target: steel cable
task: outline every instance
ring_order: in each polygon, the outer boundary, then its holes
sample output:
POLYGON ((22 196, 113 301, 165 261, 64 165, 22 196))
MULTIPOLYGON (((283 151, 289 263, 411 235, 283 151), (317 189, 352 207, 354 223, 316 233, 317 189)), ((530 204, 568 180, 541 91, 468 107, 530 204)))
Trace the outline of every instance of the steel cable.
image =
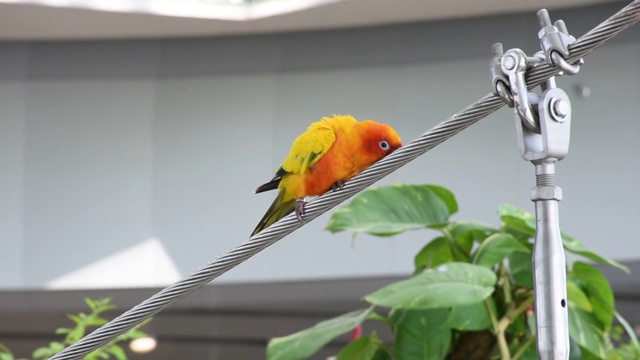
MULTIPOLYGON (((221 275, 332 208, 456 134, 505 105, 502 99, 490 93, 420 136, 348 181, 341 190, 327 193, 308 203, 305 209, 305 223, 299 222, 294 214, 289 215, 189 276, 180 280, 159 292, 111 321, 51 358, 51 360, 78 359, 106 344, 128 330, 221 275)), ((570 45, 568 61, 574 63, 617 34, 640 20, 640 0, 636 0, 597 26, 570 45)), ((550 77, 558 74, 559 70, 547 63, 530 69, 526 77, 529 88, 535 87, 550 77)))

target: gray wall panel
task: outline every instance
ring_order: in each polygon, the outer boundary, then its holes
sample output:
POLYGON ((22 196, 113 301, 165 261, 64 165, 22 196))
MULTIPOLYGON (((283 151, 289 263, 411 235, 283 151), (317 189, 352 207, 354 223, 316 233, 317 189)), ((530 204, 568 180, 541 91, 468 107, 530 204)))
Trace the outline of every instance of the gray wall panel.
MULTIPOLYGON (((498 41, 530 51, 535 48, 535 16, 521 15, 321 32, 207 39, 98 42, 0 43, 0 176, 2 197, 0 230, 7 239, 6 261, 1 264, 0 286, 36 287, 156 236, 179 271, 186 275, 246 239, 276 194, 253 195, 254 188, 272 177, 295 137, 320 116, 341 113, 391 123, 407 142, 490 91, 488 65, 491 42, 498 41)), ((634 31, 591 55, 579 76, 558 81, 569 92, 574 104, 574 130, 570 155, 558 166, 558 182, 566 194, 560 208, 563 228, 592 248, 617 259, 638 259, 640 250, 633 238, 640 213, 640 168, 636 155, 640 149, 640 104, 640 32, 634 31), (573 89, 580 83, 592 87, 593 97, 581 99, 573 89)), ((533 167, 521 160, 516 145, 512 110, 502 109, 381 182, 438 183, 454 190, 461 206, 458 218, 496 223, 496 206, 504 201, 532 210, 527 193, 534 182, 533 167)), ((411 271, 412 257, 430 234, 415 232, 392 238, 359 237, 353 244, 349 234, 331 235, 323 229, 328 219, 326 215, 221 278, 223 282, 263 281, 403 274, 411 271)), ((557 13, 579 34, 619 8, 608 5, 557 13)))
POLYGON ((95 80, 44 80, 29 83, 27 89, 25 146, 26 150, 25 191, 25 230, 24 235, 25 285, 38 286, 143 240, 151 236, 151 128, 154 85, 147 81, 125 80, 116 82, 95 80))

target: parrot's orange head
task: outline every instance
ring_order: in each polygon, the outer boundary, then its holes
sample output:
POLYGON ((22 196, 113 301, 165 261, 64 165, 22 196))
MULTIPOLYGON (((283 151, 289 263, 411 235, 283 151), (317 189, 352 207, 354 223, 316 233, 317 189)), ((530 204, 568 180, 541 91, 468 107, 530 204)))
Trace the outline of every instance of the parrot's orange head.
POLYGON ((385 124, 378 123, 371 120, 366 120, 359 124, 362 131, 362 146, 364 151, 365 161, 370 164, 379 160, 403 145, 401 139, 393 128, 385 124))

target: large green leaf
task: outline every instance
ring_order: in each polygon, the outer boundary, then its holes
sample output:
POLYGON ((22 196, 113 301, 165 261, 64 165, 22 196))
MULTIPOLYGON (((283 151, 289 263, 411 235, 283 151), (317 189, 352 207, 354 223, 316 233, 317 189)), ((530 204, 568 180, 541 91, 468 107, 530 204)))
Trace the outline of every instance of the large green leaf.
POLYGON ((587 350, 599 358, 604 359, 606 356, 606 341, 605 336, 598 321, 593 314, 580 309, 571 303, 569 303, 568 312, 570 337, 583 348, 587 350))
POLYGON ((509 257, 509 267, 511 271, 511 274, 516 284, 520 286, 529 288, 533 288, 533 278, 532 257, 532 253, 517 252, 513 252, 509 257))
POLYGON ((391 321, 393 322, 395 330, 395 358, 398 360, 440 360, 445 358, 450 346, 451 340, 451 330, 444 325, 449 314, 449 310, 444 308, 438 309, 416 310, 406 310, 394 311, 391 321))
POLYGON ((449 241, 442 236, 431 241, 424 247, 421 250, 415 257, 414 262, 416 269, 433 268, 445 263, 452 262, 454 259, 449 241))
POLYGON ((588 297, 576 283, 570 280, 568 280, 566 284, 567 294, 568 299, 570 303, 577 308, 585 311, 590 313, 593 312, 593 307, 588 297))
POLYGON ((354 311, 329 320, 323 321, 308 329, 283 337, 271 339, 267 347, 267 360, 295 360, 307 358, 338 336, 346 333, 350 331, 359 324, 363 322, 374 308, 370 307, 371 308, 354 311))
POLYGON ((574 340, 570 338, 569 351, 569 360, 587 360, 583 358, 582 352, 580 347, 574 340))
POLYGON ((361 232, 381 236, 390 236, 409 230, 426 228, 447 222, 452 210, 457 209, 453 195, 444 188, 427 185, 408 185, 400 184, 391 186, 370 189, 357 195, 350 204, 335 211, 328 223, 326 229, 334 233, 341 231, 350 231, 356 234, 361 232))
MULTIPOLYGON (((445 324, 447 327, 461 331, 474 331, 488 329, 492 329, 492 322, 485 301, 477 303, 463 306, 458 306, 452 307, 445 324)), ((495 314, 497 312, 495 304, 492 298, 488 298, 495 314)))
POLYGON ((521 252, 528 253, 529 249, 510 234, 506 233, 496 233, 486 238, 476 251, 473 257, 473 263, 483 266, 489 267, 489 268, 498 263, 515 252, 521 252))
POLYGON ((504 230, 510 233, 519 239, 528 238, 535 235, 536 223, 535 217, 530 213, 508 204, 500 204, 498 210, 498 214, 504 225, 504 230))
POLYGON ((435 269, 429 269, 409 279, 391 284, 365 297, 365 300, 373 304, 388 307, 407 309, 425 309, 467 305, 481 302, 493 292, 496 281, 496 274, 484 267, 466 263, 453 262, 442 265, 435 269))
POLYGON ((364 336, 350 343, 339 352, 336 360, 371 360, 375 358, 380 359, 386 359, 389 357, 387 352, 384 350, 382 341, 374 334, 370 337, 364 336))
POLYGON ((591 260, 595 261, 599 263, 610 265, 620 269, 625 272, 630 273, 628 267, 613 260, 605 258, 587 249, 581 242, 574 238, 568 235, 563 233, 562 236, 563 243, 565 250, 582 256, 591 260))
POLYGON ((613 292, 607 279, 597 268, 583 262, 574 262, 571 275, 580 281, 585 292, 588 297, 593 308, 593 312, 595 316, 599 321, 604 331, 608 331, 611 327, 615 309, 613 292))
POLYGON ((433 192, 444 202, 448 209, 450 215, 457 213, 458 209, 458 205, 454 195, 451 191, 443 187, 436 185, 422 185, 429 189, 433 192))

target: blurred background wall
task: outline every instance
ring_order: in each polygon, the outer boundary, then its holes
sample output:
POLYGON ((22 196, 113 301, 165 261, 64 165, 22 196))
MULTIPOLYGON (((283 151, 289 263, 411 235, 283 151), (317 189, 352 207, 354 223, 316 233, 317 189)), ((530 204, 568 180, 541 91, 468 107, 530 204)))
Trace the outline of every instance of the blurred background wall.
MULTIPOLYGON (((496 41, 534 53, 537 49, 537 21, 533 12, 456 19, 332 30, 194 38, 63 41, 16 40, 0 42, 0 280, 6 312, 35 311, 43 290, 148 288, 164 286, 192 272, 246 239, 273 199, 274 194, 253 195, 254 188, 271 178, 295 138, 311 122, 332 114, 347 114, 392 124, 406 143, 490 91, 490 47, 496 41)), ((570 95, 573 106, 573 130, 570 155, 558 165, 558 182, 565 192, 560 207, 562 228, 593 250, 617 260, 633 263, 640 257, 637 224, 640 219, 640 120, 640 32, 633 28, 589 56, 578 76, 560 78, 558 82, 570 95)), ((379 183, 427 183, 443 185, 455 193, 461 208, 456 218, 497 224, 496 205, 506 203, 533 210, 528 193, 534 182, 533 166, 521 159, 516 146, 513 113, 505 107, 379 183)), ((216 280, 218 284, 247 287, 239 296, 259 309, 261 293, 250 291, 255 284, 343 281, 404 276, 412 272, 413 256, 429 237, 423 230, 387 239, 361 236, 352 242, 350 234, 332 235, 323 229, 330 215, 325 215, 216 280)), ((626 3, 614 2, 551 12, 553 18, 564 18, 572 34, 579 36, 621 8, 626 3)), ((143 300, 118 289, 123 305, 143 300)), ((640 282, 615 274, 626 282, 640 295, 640 282)), ((40 311, 72 308, 44 304, 40 311)), ((80 298, 66 304, 81 304, 80 298)))

